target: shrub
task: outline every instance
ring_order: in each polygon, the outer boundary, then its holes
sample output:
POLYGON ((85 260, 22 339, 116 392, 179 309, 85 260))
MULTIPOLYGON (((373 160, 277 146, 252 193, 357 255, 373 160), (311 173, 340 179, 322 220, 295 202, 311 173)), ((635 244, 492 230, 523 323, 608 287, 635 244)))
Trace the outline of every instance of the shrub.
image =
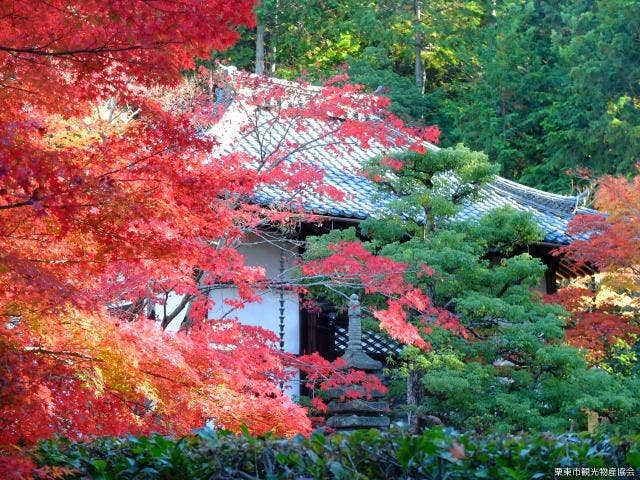
POLYGON ((555 469, 571 467, 598 468, 615 467, 640 469, 640 436, 614 437, 593 437, 582 434, 497 436, 479 437, 434 427, 419 435, 411 436, 399 431, 384 432, 369 430, 326 435, 319 431, 308 438, 281 439, 269 436, 261 438, 202 429, 189 437, 172 439, 158 435, 149 437, 100 438, 88 443, 76 443, 60 438, 40 443, 32 454, 35 462, 46 470, 53 467, 72 469, 74 473, 64 478, 91 478, 97 480, 126 479, 255 479, 293 479, 297 480, 330 479, 364 480, 369 479, 456 479, 482 478, 519 479, 553 478, 555 469))

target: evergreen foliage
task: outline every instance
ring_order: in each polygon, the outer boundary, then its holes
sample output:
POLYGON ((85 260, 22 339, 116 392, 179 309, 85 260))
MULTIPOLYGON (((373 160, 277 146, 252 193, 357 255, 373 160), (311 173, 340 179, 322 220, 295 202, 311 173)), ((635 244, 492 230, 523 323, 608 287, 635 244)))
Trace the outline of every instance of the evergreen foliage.
MULTIPOLYGON (((432 298, 436 307, 447 310, 458 317, 468 335, 462 336, 440 329, 434 320, 428 339, 432 348, 429 352, 416 348, 406 348, 393 374, 404 384, 417 372, 419 388, 424 389, 412 413, 458 428, 495 432, 583 430, 587 428, 587 410, 594 411, 611 422, 606 428, 623 431, 640 429, 640 403, 635 393, 640 387, 637 377, 623 378, 589 366, 582 353, 564 343, 564 326, 569 316, 561 307, 543 302, 539 286, 546 266, 527 252, 527 245, 542 240, 542 233, 528 214, 505 208, 494 210, 478 222, 456 221, 456 215, 463 204, 483 194, 481 189, 497 168, 488 162, 486 156, 462 147, 423 153, 412 152, 393 158, 374 159, 369 166, 370 175, 377 180, 382 191, 393 191, 400 199, 389 204, 387 211, 362 223, 361 232, 367 239, 367 247, 377 255, 407 264, 407 280, 432 298), (422 265, 428 265, 434 272, 425 276, 422 265)), ((312 243, 314 255, 322 255, 320 246, 354 238, 356 231, 350 230, 314 239, 312 243)), ((413 316, 417 326, 424 323, 424 318, 413 316)), ((376 304, 377 297, 371 296, 364 303, 376 304)))

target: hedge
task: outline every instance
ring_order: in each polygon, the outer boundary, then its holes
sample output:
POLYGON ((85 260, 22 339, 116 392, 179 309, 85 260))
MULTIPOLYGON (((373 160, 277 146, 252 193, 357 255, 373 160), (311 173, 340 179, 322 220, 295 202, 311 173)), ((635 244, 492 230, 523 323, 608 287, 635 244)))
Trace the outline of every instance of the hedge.
POLYGON ((192 436, 176 439, 161 436, 96 439, 89 443, 74 443, 62 438, 41 442, 33 452, 33 459, 41 466, 57 466, 73 470, 65 478, 105 480, 138 479, 159 479, 220 480, 225 479, 266 480, 289 479, 295 480, 336 479, 360 480, 369 479, 537 479, 586 477, 584 469, 576 476, 574 468, 589 469, 589 479, 611 478, 612 469, 625 474, 616 478, 637 478, 630 475, 640 468, 640 436, 612 437, 594 437, 582 434, 530 434, 515 436, 478 437, 434 427, 417 436, 410 436, 399 431, 383 432, 372 430, 326 435, 318 431, 309 438, 278 439, 274 437, 256 438, 246 434, 238 436, 228 433, 202 429, 192 436))

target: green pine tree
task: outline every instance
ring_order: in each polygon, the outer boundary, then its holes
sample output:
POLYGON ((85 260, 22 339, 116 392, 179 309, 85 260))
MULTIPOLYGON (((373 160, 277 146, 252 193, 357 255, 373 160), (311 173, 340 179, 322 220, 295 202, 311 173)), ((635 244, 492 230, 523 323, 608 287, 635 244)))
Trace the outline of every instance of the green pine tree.
MULTIPOLYGON (((546 266, 527 252, 527 245, 542 240, 543 235, 529 214, 506 208, 495 210, 477 221, 459 221, 456 216, 464 204, 485 194, 482 188, 498 169, 484 154, 458 147, 422 154, 412 152, 397 156, 404 164, 398 171, 382 159, 373 159, 367 167, 380 181, 381 195, 393 192, 396 198, 381 215, 361 223, 360 232, 372 252, 409 264, 408 279, 431 296, 436 305, 455 314, 468 331, 467 339, 436 327, 429 337, 432 347, 430 353, 407 347, 393 372, 407 388, 413 418, 421 418, 462 429, 489 431, 552 430, 587 429, 586 410, 593 410, 612 421, 611 428, 640 428, 640 402, 636 394, 640 385, 636 378, 619 378, 602 370, 589 368, 581 352, 564 344, 564 326, 567 315, 559 306, 543 303, 538 287, 546 266), (418 275, 422 263, 435 269, 432 276, 418 275)), ((309 254, 316 257, 328 254, 327 244, 356 238, 355 229, 309 239, 309 254)), ((381 299, 369 296, 363 303, 375 303, 381 299)))

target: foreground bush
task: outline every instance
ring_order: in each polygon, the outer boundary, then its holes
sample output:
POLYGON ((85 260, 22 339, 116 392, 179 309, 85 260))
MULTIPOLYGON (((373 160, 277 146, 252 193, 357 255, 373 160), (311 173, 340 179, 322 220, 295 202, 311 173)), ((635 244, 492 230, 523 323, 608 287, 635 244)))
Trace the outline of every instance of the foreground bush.
MULTIPOLYGON (((577 467, 595 469, 625 468, 625 477, 632 477, 630 469, 637 470, 640 466, 640 436, 629 436, 624 438, 590 437, 575 434, 506 436, 481 438, 440 429, 431 429, 418 436, 408 436, 399 432, 381 432, 373 430, 326 436, 317 432, 309 438, 298 437, 291 439, 259 438, 202 430, 194 436, 174 440, 161 436, 134 438, 100 438, 88 444, 73 443, 63 439, 52 440, 40 443, 34 453, 34 459, 45 470, 60 467, 73 470, 64 478, 123 479, 293 479, 300 480, 323 479, 454 479, 485 478, 514 479, 553 478, 557 468, 577 467)), ((609 472, 605 475, 591 471, 590 478, 610 477, 609 472)))

